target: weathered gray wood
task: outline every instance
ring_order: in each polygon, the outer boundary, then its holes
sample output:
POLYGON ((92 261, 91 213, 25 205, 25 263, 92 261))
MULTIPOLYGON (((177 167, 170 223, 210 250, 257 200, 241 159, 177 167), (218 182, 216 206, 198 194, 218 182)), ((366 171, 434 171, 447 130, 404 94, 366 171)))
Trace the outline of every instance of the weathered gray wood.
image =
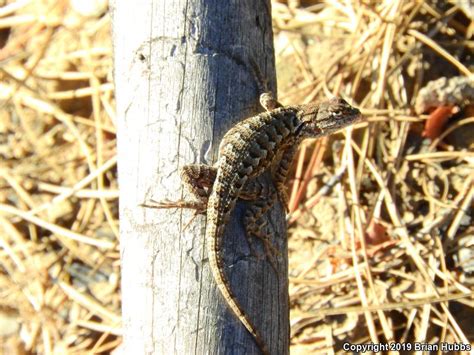
MULTIPOLYGON (((193 211, 148 209, 138 206, 145 201, 177 200, 189 195, 183 190, 178 173, 181 166, 191 163, 213 163, 216 158, 216 149, 223 135, 233 124, 262 110, 258 104, 257 82, 249 67, 240 62, 252 57, 268 80, 271 88, 276 88, 271 23, 270 1, 241 0, 237 1, 133 1, 116 0, 113 6, 113 35, 115 54, 115 77, 117 106, 119 179, 120 187, 120 213, 124 350, 126 354, 150 353, 161 354, 259 354, 252 338, 227 307, 214 282, 208 265, 204 239, 205 217, 199 216, 184 231, 193 211)), ((239 301, 261 331, 272 353, 287 354, 289 341, 286 232, 283 209, 279 205, 272 211, 269 226, 281 254, 278 258, 279 276, 275 273, 267 261, 251 256, 245 236, 241 217, 246 203, 239 203, 224 237, 226 272, 239 301)))

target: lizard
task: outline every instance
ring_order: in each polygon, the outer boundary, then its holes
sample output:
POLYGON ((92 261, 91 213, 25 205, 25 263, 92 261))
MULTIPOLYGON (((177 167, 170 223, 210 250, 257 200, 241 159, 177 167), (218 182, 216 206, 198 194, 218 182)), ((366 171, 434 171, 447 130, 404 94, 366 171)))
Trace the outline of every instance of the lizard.
POLYGON ((267 256, 271 256, 275 251, 267 235, 262 230, 262 217, 278 199, 286 206, 285 180, 300 141, 306 138, 316 138, 329 135, 358 121, 360 117, 360 111, 338 96, 319 103, 310 103, 301 105, 283 106, 276 101, 270 93, 263 93, 259 100, 267 111, 237 123, 224 136, 219 146, 217 163, 213 166, 202 164, 194 164, 183 167, 181 174, 182 181, 198 200, 163 204, 159 207, 193 208, 207 215, 206 232, 207 250, 211 271, 218 287, 226 302, 254 339, 262 354, 271 354, 259 331, 253 324, 250 318, 237 301, 230 287, 229 281, 225 274, 222 248, 224 231, 237 200, 242 199, 255 202, 244 214, 247 237, 253 236, 262 240, 267 256), (270 169, 275 188, 263 187, 255 179, 268 169, 270 169))

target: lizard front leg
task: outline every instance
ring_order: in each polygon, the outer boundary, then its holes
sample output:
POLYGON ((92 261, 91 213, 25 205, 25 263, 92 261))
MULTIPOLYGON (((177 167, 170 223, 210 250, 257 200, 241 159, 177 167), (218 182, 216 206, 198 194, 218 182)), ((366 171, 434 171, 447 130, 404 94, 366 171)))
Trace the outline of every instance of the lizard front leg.
POLYGON ((268 112, 269 112, 276 108, 281 107, 283 105, 276 100, 271 92, 265 92, 260 95, 259 101, 262 107, 268 112))
POLYGON ((286 186, 286 179, 294 157, 298 147, 298 144, 295 143, 286 148, 281 155, 281 159, 273 166, 271 171, 273 180, 278 193, 278 197, 288 213, 288 196, 286 186))
MULTIPOLYGON (((246 211, 244 217, 244 224, 246 228, 246 234, 250 248, 252 249, 252 243, 250 237, 255 237, 261 240, 265 249, 265 254, 273 268, 277 273, 275 258, 278 253, 271 241, 271 235, 265 231, 267 223, 265 215, 273 206, 278 199, 288 212, 288 196, 286 190, 286 179, 298 146, 297 141, 293 144, 289 144, 281 153, 276 155, 275 162, 272 166, 271 173, 275 188, 269 187, 266 185, 268 190, 256 196, 248 196, 252 203, 246 211)), ((249 187, 254 187, 258 182, 258 178, 248 182, 246 186, 246 192, 249 192, 249 187)))

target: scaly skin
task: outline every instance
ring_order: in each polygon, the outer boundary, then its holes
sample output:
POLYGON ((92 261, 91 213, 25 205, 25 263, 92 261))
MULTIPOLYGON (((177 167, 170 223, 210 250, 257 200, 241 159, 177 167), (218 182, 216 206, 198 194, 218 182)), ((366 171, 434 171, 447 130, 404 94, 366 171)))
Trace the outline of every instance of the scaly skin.
POLYGON ((245 185, 268 169, 272 169, 280 200, 284 200, 283 182, 286 177, 290 163, 298 145, 304 138, 326 136, 357 121, 360 116, 360 112, 340 98, 334 98, 319 104, 280 107, 247 119, 239 123, 227 132, 219 148, 219 156, 216 166, 217 172, 207 204, 207 221, 206 236, 210 266, 218 287, 229 306, 247 329, 253 336, 262 353, 269 355, 269 351, 260 333, 252 323, 249 317, 237 302, 224 271, 224 265, 222 253, 222 242, 224 230, 233 209, 238 198, 245 193, 245 185))

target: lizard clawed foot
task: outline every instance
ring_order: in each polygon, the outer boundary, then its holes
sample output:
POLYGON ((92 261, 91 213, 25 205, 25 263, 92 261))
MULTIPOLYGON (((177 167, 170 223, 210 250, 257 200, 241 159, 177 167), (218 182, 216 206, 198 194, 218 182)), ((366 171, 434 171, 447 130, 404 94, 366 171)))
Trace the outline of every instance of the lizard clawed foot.
POLYGON ((262 258, 262 255, 257 252, 255 248, 254 244, 252 240, 252 236, 248 234, 248 231, 245 235, 249 247, 250 253, 250 255, 254 257, 259 260, 262 258))
POLYGON ((158 201, 150 200, 150 203, 144 203, 140 204, 141 207, 150 208, 162 209, 179 208, 192 209, 196 210, 196 214, 205 214, 207 206, 205 202, 201 201, 186 201, 182 200, 176 201, 170 201, 166 200, 162 201, 158 201))
MULTIPOLYGON (((277 258, 280 254, 278 250, 273 245, 271 242, 271 235, 265 231, 267 224, 267 219, 264 217, 268 210, 272 207, 277 196, 275 189, 270 198, 254 201, 252 203, 247 210, 244 216, 244 223, 246 230, 246 235, 251 251, 253 252, 251 237, 257 238, 262 242, 265 252, 266 259, 267 259, 275 272, 278 276, 277 262, 277 258)), ((263 257, 253 253, 257 258, 261 259, 263 257)))
POLYGON ((255 250, 251 241, 251 237, 257 238, 262 242, 264 249, 265 258, 270 264, 276 275, 278 275, 278 271, 276 259, 281 255, 277 248, 274 247, 271 241, 271 236, 263 231, 262 230, 266 223, 263 223, 258 226, 255 224, 248 225, 246 234, 249 245, 250 250, 253 255, 260 260, 264 258, 263 254, 256 254, 255 250))
POLYGON ((192 217, 186 225, 184 226, 183 231, 185 231, 190 225, 198 215, 205 215, 207 207, 205 201, 186 201, 182 200, 178 201, 170 201, 166 200, 164 201, 160 201, 150 200, 150 203, 144 203, 140 204, 141 207, 162 209, 179 208, 194 209, 195 211, 192 217))
POLYGON ((187 230, 187 229, 198 215, 206 214, 205 213, 205 211, 201 212, 196 210, 192 217, 185 226, 184 225, 183 231, 187 230))
POLYGON ((283 106, 276 100, 271 92, 265 92, 260 95, 260 103, 263 108, 268 112, 273 110, 278 107, 279 107, 283 106))

